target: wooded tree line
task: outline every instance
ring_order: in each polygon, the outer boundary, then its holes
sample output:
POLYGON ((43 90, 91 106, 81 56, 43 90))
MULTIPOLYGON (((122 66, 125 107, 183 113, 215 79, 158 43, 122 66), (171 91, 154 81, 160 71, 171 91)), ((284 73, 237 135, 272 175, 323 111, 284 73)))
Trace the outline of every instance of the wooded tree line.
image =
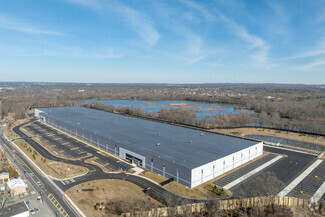
POLYGON ((94 99, 127 99, 150 100, 184 100, 231 104, 239 108, 254 110, 256 112, 251 114, 244 113, 225 115, 218 115, 214 118, 202 117, 198 118, 195 112, 189 109, 162 109, 160 114, 144 112, 143 109, 135 107, 129 108, 123 108, 105 107, 106 110, 120 112, 132 115, 137 115, 149 117, 158 117, 163 120, 180 123, 191 124, 210 128, 217 127, 237 127, 250 125, 272 127, 283 129, 299 130, 314 133, 325 133, 325 89, 319 86, 265 85, 231 85, 227 84, 195 85, 116 85, 54 84, 48 84, 44 85, 36 84, 14 84, 13 89, 0 91, 0 99, 2 102, 1 113, 4 117, 13 114, 15 119, 20 119, 26 117, 26 112, 32 108, 40 107, 80 105, 81 102, 75 100, 94 99))

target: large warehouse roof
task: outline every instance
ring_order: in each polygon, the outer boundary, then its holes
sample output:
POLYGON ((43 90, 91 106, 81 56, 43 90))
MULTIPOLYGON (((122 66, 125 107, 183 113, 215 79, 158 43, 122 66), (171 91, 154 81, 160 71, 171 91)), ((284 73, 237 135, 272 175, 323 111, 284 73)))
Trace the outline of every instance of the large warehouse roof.
POLYGON ((54 107, 52 108, 43 108, 38 110, 44 111, 46 115, 53 118, 70 124, 79 128, 82 128, 125 145, 133 147, 135 149, 163 159, 171 161, 188 168, 192 169, 223 157, 251 146, 258 143, 253 141, 204 131, 143 119, 81 107, 54 107), (159 146, 155 145, 160 142, 159 146))

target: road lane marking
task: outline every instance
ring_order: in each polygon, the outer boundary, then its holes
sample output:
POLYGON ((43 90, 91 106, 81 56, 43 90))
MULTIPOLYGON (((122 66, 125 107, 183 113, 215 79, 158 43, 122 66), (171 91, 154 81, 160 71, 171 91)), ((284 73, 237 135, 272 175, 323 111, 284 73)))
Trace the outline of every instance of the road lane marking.
POLYGON ((286 187, 280 192, 279 191, 278 196, 285 196, 291 191, 305 178, 321 163, 324 161, 318 159, 310 166, 301 174, 295 179, 286 187))
POLYGON ((63 216, 68 217, 69 217, 69 216, 61 205, 56 199, 53 194, 49 194, 48 197, 52 203, 63 216))
POLYGON ((274 158, 258 167, 244 175, 235 180, 224 186, 222 188, 229 189, 233 187, 250 177, 267 167, 274 163, 284 157, 282 156, 278 156, 274 158))
POLYGON ((322 197, 325 192, 325 182, 323 182, 323 183, 315 193, 310 199, 311 202, 315 203, 319 201, 322 197))

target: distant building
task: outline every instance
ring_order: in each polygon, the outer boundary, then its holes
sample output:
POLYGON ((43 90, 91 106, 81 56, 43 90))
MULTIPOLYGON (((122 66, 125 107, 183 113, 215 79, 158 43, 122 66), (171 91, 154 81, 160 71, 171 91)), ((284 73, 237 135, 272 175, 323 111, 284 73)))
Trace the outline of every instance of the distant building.
POLYGON ((28 217, 29 215, 29 210, 25 202, 23 201, 21 202, 7 206, 3 207, 5 208, 0 209, 0 217, 28 217))
POLYGON ((7 184, 10 191, 10 193, 13 197, 14 196, 20 195, 26 192, 27 185, 23 182, 21 178, 15 178, 11 180, 7 183, 7 184))
POLYGON ((0 174, 0 185, 8 182, 9 180, 9 173, 5 172, 1 173, 0 174))

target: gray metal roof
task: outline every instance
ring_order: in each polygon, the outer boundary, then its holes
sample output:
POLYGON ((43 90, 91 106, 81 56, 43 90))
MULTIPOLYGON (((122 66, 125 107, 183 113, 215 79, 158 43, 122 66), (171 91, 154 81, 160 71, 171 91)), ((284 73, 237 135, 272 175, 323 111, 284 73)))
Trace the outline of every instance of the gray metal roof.
POLYGON ((70 124, 77 127, 90 131, 102 136, 126 145, 131 146, 135 149, 169 161, 174 162, 187 168, 192 169, 223 157, 251 146, 258 143, 253 141, 194 129, 133 117, 117 114, 81 107, 54 107, 52 108, 41 108, 40 110, 45 112, 50 117, 70 124), (155 145, 160 142, 159 146, 155 145))

